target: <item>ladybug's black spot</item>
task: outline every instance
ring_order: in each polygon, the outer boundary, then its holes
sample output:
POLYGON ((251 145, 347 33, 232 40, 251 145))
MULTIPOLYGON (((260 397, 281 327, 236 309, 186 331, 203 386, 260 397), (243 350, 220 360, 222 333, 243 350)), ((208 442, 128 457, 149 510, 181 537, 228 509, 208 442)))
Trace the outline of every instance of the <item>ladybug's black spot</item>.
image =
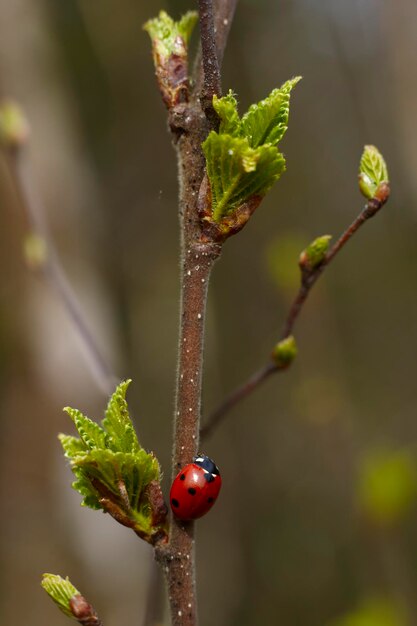
POLYGON ((204 475, 205 480, 210 483, 211 481, 212 483, 215 479, 214 475, 211 473, 205 472, 204 475))
POLYGON ((212 503, 214 500, 214 498, 213 497, 209 497, 207 501, 208 503, 212 503))
POLYGON ((185 474, 183 474, 180 476, 180 480, 183 481, 185 480, 185 474))
POLYGON ((178 500, 177 500, 173 498, 171 501, 172 505, 177 508, 179 507, 179 503, 178 500))
POLYGON ((188 489, 188 493, 192 495, 195 495, 196 493, 196 489, 191 487, 191 488, 188 489))

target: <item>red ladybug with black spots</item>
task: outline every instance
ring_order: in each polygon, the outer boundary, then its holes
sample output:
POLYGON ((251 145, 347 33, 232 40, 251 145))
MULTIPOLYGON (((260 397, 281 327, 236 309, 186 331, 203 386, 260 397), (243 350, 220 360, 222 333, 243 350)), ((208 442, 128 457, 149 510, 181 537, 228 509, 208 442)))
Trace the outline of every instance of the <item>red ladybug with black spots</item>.
POLYGON ((190 521, 201 517, 209 511, 218 497, 222 482, 219 470, 213 461, 208 457, 204 455, 199 455, 193 458, 193 462, 187 465, 181 470, 172 483, 170 494, 170 504, 175 517, 183 521, 190 521))

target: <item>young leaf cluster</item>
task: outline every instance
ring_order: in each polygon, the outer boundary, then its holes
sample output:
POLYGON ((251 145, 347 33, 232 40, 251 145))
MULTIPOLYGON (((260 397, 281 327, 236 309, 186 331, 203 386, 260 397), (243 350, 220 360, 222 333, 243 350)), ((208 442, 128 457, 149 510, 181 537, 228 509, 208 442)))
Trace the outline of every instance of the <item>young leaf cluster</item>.
POLYGON ((61 611, 66 615, 70 617, 73 617, 70 606, 70 601, 74 596, 79 595, 79 591, 73 586, 68 577, 64 578, 58 575, 48 573, 44 573, 41 584, 43 588, 61 611))
POLYGON ((194 11, 189 11, 176 23, 165 11, 161 11, 157 17, 145 23, 144 28, 148 33, 152 41, 153 56, 157 79, 163 100, 169 109, 180 103, 188 100, 189 81, 188 76, 188 43, 195 25, 198 20, 198 14, 194 11))
POLYGON ((387 167, 384 159, 382 155, 376 147, 372 145, 366 145, 361 158, 359 172, 359 184, 360 190, 364 196, 368 199, 374 198, 380 185, 389 183, 389 177, 387 167))
POLYGON ((157 54, 162 58, 167 58, 171 55, 177 53, 182 53, 183 45, 187 44, 194 28, 198 20, 198 15, 196 11, 189 11, 182 16, 180 20, 176 22, 164 11, 160 11, 159 17, 148 20, 143 27, 149 34, 155 46, 157 54))
POLYGON ((159 513, 156 517, 153 507, 155 488, 160 490, 159 484, 161 477, 159 463, 152 453, 147 453, 140 445, 130 417, 125 395, 130 381, 125 381, 120 384, 110 399, 101 426, 77 410, 69 407, 64 409, 71 418, 80 436, 59 435, 66 457, 70 459, 72 470, 77 478, 72 487, 83 496, 82 505, 95 509, 103 509, 124 525, 130 527, 143 538, 151 543, 164 532, 165 516, 159 513))
POLYGON ((288 81, 278 89, 274 89, 267 98, 251 106, 241 119, 237 109, 237 102, 232 92, 221 98, 213 97, 213 106, 220 119, 219 132, 211 131, 203 145, 211 194, 211 205, 209 214, 204 218, 219 223, 252 198, 262 198, 285 169, 285 158, 278 150, 277 144, 283 138, 288 126, 290 95, 292 89, 301 78, 298 77, 288 81))

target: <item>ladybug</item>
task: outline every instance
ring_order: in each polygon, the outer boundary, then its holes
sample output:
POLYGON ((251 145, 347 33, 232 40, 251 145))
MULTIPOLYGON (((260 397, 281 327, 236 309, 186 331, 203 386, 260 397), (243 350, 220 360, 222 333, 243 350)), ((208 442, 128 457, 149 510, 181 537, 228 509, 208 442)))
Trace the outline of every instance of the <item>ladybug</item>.
POLYGON ((175 517, 183 521, 193 520, 201 517, 209 511, 218 497, 222 482, 219 470, 213 461, 208 457, 204 455, 199 455, 193 458, 193 462, 185 466, 179 473, 173 481, 170 492, 170 500, 171 508, 175 517))

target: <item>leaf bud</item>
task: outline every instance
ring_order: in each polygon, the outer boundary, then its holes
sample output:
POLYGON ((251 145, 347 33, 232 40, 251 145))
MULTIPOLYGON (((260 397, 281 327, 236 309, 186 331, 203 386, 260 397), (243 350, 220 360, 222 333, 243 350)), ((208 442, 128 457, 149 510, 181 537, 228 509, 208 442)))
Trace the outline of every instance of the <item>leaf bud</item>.
POLYGON ((331 235, 324 235, 317 238, 308 245, 306 249, 301 252, 299 259, 299 265, 302 271, 310 272, 320 266, 325 259, 330 245, 331 235))
POLYGON ((295 338, 291 335, 282 340, 276 344, 272 352, 272 358, 278 370, 279 369, 285 369, 292 363, 295 358, 297 354, 297 347, 296 343, 295 338))

